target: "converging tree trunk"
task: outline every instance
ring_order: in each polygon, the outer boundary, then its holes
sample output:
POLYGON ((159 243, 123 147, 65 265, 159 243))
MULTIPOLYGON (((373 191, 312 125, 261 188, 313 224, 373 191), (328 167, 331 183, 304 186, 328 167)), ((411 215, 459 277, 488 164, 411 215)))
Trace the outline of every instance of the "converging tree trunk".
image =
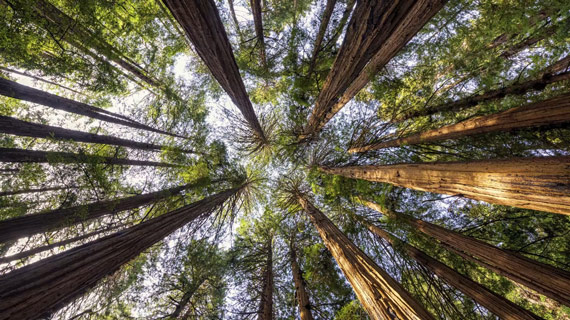
POLYGON ((410 0, 390 1, 363 0, 357 2, 342 45, 318 97, 312 112, 301 136, 301 140, 310 138, 320 131, 329 120, 364 87, 375 74, 383 68, 388 61, 418 32, 429 19, 443 7, 445 0, 428 0, 414 1, 410 0))
POLYGON ((552 157, 540 157, 518 158, 461 162, 445 162, 402 164, 371 166, 319 167, 321 171, 331 174, 337 174, 345 177, 392 184, 398 186, 424 191, 465 197, 497 204, 570 215, 570 156, 556 156, 552 157))
POLYGON ((489 290, 483 286, 458 272, 420 250, 398 239, 360 216, 357 216, 357 220, 364 224, 372 233, 396 247, 401 248, 411 257, 439 277, 443 279, 452 286, 456 288, 493 313, 497 315, 500 319, 509 320, 536 320, 541 318, 513 303, 507 299, 489 290))
POLYGON ((6 116, 0 116, 0 133, 39 138, 62 140, 72 140, 77 142, 94 143, 112 145, 151 151, 159 151, 162 149, 170 149, 177 150, 184 153, 197 153, 194 151, 181 149, 174 147, 169 147, 150 143, 140 142, 104 135, 100 135, 52 126, 28 122, 10 117, 6 116))
POLYGON ((259 46, 261 62, 264 67, 267 67, 266 52, 264 35, 263 28, 262 15, 261 0, 250 0, 250 4, 252 11, 254 23, 255 33, 257 38, 257 42, 259 46))
POLYGON ((363 152, 391 147, 399 147, 405 145, 411 145, 432 142, 449 139, 455 139, 473 135, 494 132, 502 132, 531 127, 548 126, 558 125, 570 122, 570 94, 565 94, 543 101, 526 105, 521 107, 514 108, 495 114, 472 118, 455 124, 436 129, 426 131, 406 137, 371 144, 360 147, 349 148, 348 152, 352 153, 357 152, 363 152))
POLYGON ((317 35, 315 41, 307 74, 310 76, 315 66, 318 54, 320 50, 327 28, 335 6, 337 0, 327 0, 317 35))
POLYGON ((296 250, 292 241, 289 246, 292 272, 295 286, 295 294, 299 308, 300 320, 313 320, 311 309, 311 305, 308 293, 306 289, 306 284, 303 275, 302 271, 297 260, 296 250))
MULTIPOLYGON (((52 191, 67 190, 67 189, 78 188, 77 186, 60 186, 58 187, 53 187, 35 188, 23 189, 8 191, 4 191, 0 192, 0 196, 8 196, 24 194, 33 193, 40 193, 52 191)), ((3 150, 1 148, 0 150, 0 162, 2 161, 1 159, 3 150)))
POLYGON ((434 319, 405 289, 361 250, 355 245, 321 212, 299 193, 297 199, 300 205, 309 216, 312 222, 317 229, 324 243, 333 256, 355 292, 359 300, 367 312, 371 319, 394 319, 394 315, 401 319, 434 319))
POLYGON ((190 285, 190 288, 187 289, 178 303, 173 313, 169 315, 170 320, 171 319, 189 319, 183 316, 182 315, 182 311, 185 310, 188 305, 194 294, 199 288, 206 280, 206 278, 202 278, 199 282, 194 285, 190 285))
POLYGON ((133 196, 111 200, 100 201, 88 204, 53 210, 41 213, 26 215, 10 219, 0 221, 0 243, 6 242, 35 234, 54 230, 107 215, 117 214, 116 213, 150 204, 177 194, 184 190, 187 190, 199 186, 203 183, 203 178, 199 180, 185 185, 154 192, 133 196))
POLYGON ((178 229, 198 218, 205 217, 221 206, 229 198, 237 193, 240 188, 232 188, 224 191, 116 233, 81 246, 47 258, 0 276, 0 319, 36 319, 48 316, 53 312, 62 307, 95 286, 100 280, 116 271, 124 264, 136 257, 151 246, 178 229))
POLYGON ((271 235, 268 240, 266 248, 267 252, 267 256, 265 268, 263 276, 261 296, 260 301, 258 313, 258 320, 273 320, 273 294, 274 286, 273 263, 273 236, 271 235))
POLYGON ((367 206, 389 217, 407 224, 413 228, 439 241, 447 248, 469 260, 523 285, 563 304, 570 305, 570 272, 525 257, 514 252, 504 250, 484 242, 444 228, 428 222, 400 213, 386 209, 375 203, 363 200, 362 202, 367 206))
POLYGON ((259 122, 245 88, 226 33, 215 4, 212 0, 162 0, 182 26, 198 54, 204 62, 214 77, 236 105, 255 134, 263 144, 269 144, 259 122))

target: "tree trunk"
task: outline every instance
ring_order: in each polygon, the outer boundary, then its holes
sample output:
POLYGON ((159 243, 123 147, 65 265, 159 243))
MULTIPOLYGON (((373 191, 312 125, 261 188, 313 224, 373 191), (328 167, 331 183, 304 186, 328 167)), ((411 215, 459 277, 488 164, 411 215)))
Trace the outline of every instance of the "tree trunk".
POLYGON ((245 88, 226 33, 215 4, 212 0, 162 0, 176 19, 182 26, 197 52, 214 77, 236 105, 253 131, 264 144, 269 144, 259 122, 245 88))
POLYGON ((328 218, 301 195, 297 195, 298 202, 310 217, 311 221, 317 229, 324 243, 335 259, 340 268, 351 285, 361 303, 367 312, 371 319, 392 319, 396 316, 400 319, 434 319, 429 313, 402 288, 400 284, 381 268, 361 250, 348 239, 328 218))
POLYGON ((6 242, 35 234, 54 230, 107 215, 112 215, 116 213, 150 204, 177 194, 184 190, 200 186, 204 179, 199 179, 198 181, 181 186, 154 192, 133 196, 111 200, 101 201, 67 208, 57 209, 41 213, 26 215, 10 219, 0 221, 0 243, 6 242))
POLYGON ((262 15, 261 0, 250 0, 250 4, 252 11, 254 23, 255 31, 258 43, 260 47, 260 56, 263 67, 267 67, 265 42, 263 30, 262 15))
POLYGON ((194 294, 202 284, 203 283, 205 282, 206 278, 205 278, 201 280, 201 281, 197 286, 189 288, 183 295, 180 301, 176 307, 174 311, 169 317, 169 319, 184 319, 186 318, 182 317, 181 318, 182 312, 188 305, 191 299, 194 294))
POLYGON ((121 231, 81 246, 47 258, 0 276, 0 320, 9 319, 36 319, 47 316, 92 288, 102 279, 118 270, 121 266, 136 257, 144 251, 176 230, 198 218, 207 216, 237 192, 240 188, 234 188, 219 193, 121 231))
POLYGON ((399 147, 403 145, 410 145, 426 143, 443 140, 461 138, 467 136, 493 132, 502 132, 531 127, 548 126, 558 125, 570 122, 570 94, 563 94, 563 95, 543 101, 516 108, 509 109, 500 113, 477 117, 466 120, 456 124, 450 125, 437 129, 430 130, 406 137, 371 144, 360 147, 349 148, 348 152, 352 153, 357 152, 363 152, 391 147, 399 147))
MULTIPOLYGON (((64 190, 74 188, 78 188, 74 186, 70 186, 72 187, 54 187, 34 188, 24 189, 9 191, 4 191, 0 192, 0 196, 9 196, 23 194, 44 192, 53 191, 64 190)), ((4 150, 0 147, 0 161, 2 161, 2 158, 4 150)))
POLYGON ((342 16, 337 27, 336 28, 331 38, 328 42, 326 46, 331 45, 335 45, 343 31, 346 24, 353 10, 356 0, 347 0, 346 6, 342 16))
POLYGON ((446 247, 459 254, 463 257, 525 286, 566 305, 570 305, 570 272, 525 257, 516 253, 504 250, 484 242, 441 227, 425 221, 417 219, 407 215, 389 210, 369 201, 363 201, 365 205, 381 213, 410 225, 414 229, 434 238, 439 241, 446 247))
POLYGON ((134 141, 110 136, 100 135, 52 126, 28 122, 5 116, 0 116, 0 133, 39 138, 62 140, 72 140, 78 142, 106 144, 150 151, 159 151, 164 148, 178 150, 185 153, 196 153, 195 151, 189 150, 178 149, 174 147, 170 147, 148 143, 134 141))
POLYGON ((290 246, 291 264, 293 276, 295 287, 295 293, 297 301, 299 308, 300 320, 313 320, 311 309, 311 305, 308 294, 306 289, 306 285, 305 281, 303 277, 303 273, 297 261, 297 257, 295 248, 293 243, 291 242, 290 246))
POLYGON ((570 215, 570 156, 560 156, 556 157, 539 157, 473 161, 465 162, 446 162, 402 164, 375 166, 329 167, 320 167, 321 171, 331 174, 337 174, 345 177, 392 184, 398 186, 424 191, 465 197, 497 204, 570 215))
POLYGON ((89 117, 96 119, 129 127, 172 136, 177 137, 184 138, 184 137, 157 129, 151 127, 135 121, 127 117, 96 107, 52 94, 33 88, 19 84, 16 82, 0 78, 0 95, 35 103, 50 107, 56 109, 89 117))
POLYGON ((320 131, 329 120, 369 82, 370 78, 383 68, 388 61, 418 32, 429 19, 443 7, 445 0, 428 0, 414 1, 410 0, 388 1, 365 0, 357 2, 342 45, 318 97, 311 115, 300 139, 309 139, 320 131))
POLYGON ((273 320, 273 294, 274 286, 273 263, 273 236, 270 236, 268 241, 267 248, 267 257, 265 269, 263 279, 261 296, 259 308, 258 313, 258 320, 273 320))
POLYGON ((37 76, 35 76, 26 72, 22 72, 12 69, 0 66, 0 70, 3 70, 7 72, 16 74, 30 78, 42 82, 52 85, 57 86, 64 89, 80 95, 84 95, 84 94, 74 89, 68 87, 59 83, 58 83, 48 80, 42 78, 37 76))
POLYGON ((337 0, 327 0, 326 7, 325 7, 317 35, 315 41, 308 70, 307 75, 308 73, 309 77, 314 69, 318 54, 320 50, 321 46, 323 40, 331 17, 337 0))
POLYGON ((228 0, 228 4, 230 11, 230 13, 236 28, 236 31, 240 40, 240 43, 243 43, 243 35, 241 32, 241 31, 235 10, 234 4, 234 0, 228 0))
POLYGON ((357 216, 357 219, 361 222, 374 234, 390 243, 392 245, 403 249, 409 256, 454 287, 496 315, 501 319, 508 320, 536 320, 541 318, 513 303, 507 299, 494 293, 478 283, 459 273, 458 272, 420 250, 399 240, 387 232, 361 217, 357 216))

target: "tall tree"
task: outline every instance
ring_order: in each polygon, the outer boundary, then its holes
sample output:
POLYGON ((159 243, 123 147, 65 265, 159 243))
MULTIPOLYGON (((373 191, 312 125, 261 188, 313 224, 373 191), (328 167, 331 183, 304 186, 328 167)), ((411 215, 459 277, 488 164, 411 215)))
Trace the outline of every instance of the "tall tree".
MULTIPOLYGON (((0 192, 0 196, 8 196, 24 194, 33 193, 42 193, 50 191, 56 191, 69 189, 74 188, 78 188, 75 186, 61 186, 57 187, 51 187, 33 188, 23 189, 8 191, 4 191, 0 192)), ((3 152, 2 148, 1 150, 0 148, 0 152, 3 152)))
POLYGON ((267 255, 263 275, 261 296, 259 304, 258 313, 258 320, 273 320, 273 299, 274 283, 273 260, 273 234, 267 239, 266 250, 267 255))
POLYGON ((331 17, 337 0, 327 0, 325 8, 322 17, 317 35, 314 43, 308 70, 307 73, 310 76, 315 66, 318 54, 321 48, 322 43, 331 17))
POLYGON ((267 63, 265 41, 263 25, 261 0, 250 0, 250 4, 253 16, 255 33, 257 38, 257 42, 259 46, 260 53, 260 57, 262 64, 266 69, 267 63))
POLYGON ((289 245, 290 257, 291 262, 291 266, 295 287, 295 296, 296 296, 299 309, 300 319, 303 320, 314 320, 311 310, 311 304, 307 290, 305 281, 303 276, 303 272, 300 267, 297 258, 297 254, 295 245, 292 240, 289 245))
POLYGON ((491 203, 556 213, 570 215, 570 156, 565 156, 553 157, 537 157, 471 161, 465 162, 445 162, 400 164, 372 166, 324 167, 318 168, 323 172, 340 175, 345 177, 392 184, 398 186, 424 191, 453 195, 458 195, 491 203))

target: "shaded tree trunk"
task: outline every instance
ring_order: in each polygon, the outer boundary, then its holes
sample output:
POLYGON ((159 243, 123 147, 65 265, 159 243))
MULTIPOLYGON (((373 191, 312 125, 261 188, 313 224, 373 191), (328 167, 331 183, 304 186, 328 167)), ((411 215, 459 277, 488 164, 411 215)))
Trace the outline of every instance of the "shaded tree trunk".
POLYGON ((396 316, 401 319, 434 319, 429 313, 402 288, 400 284, 381 268, 361 250, 348 239, 328 218, 301 195, 299 193, 297 200, 307 214, 318 231, 324 243, 333 256, 355 292, 359 300, 367 312, 371 319, 392 319, 396 316))
POLYGON ((30 87, 19 84, 16 82, 0 78, 0 95, 35 103, 50 107, 56 109, 108 122, 157 133, 169 135, 175 137, 184 137, 148 126, 121 115, 96 107, 52 94, 30 87))
POLYGON ((144 251, 173 232, 196 219, 207 216, 237 192, 240 188, 235 188, 224 191, 116 233, 15 270, 0 277, 0 319, 36 319, 47 316, 92 288, 102 279, 118 270, 121 266, 136 257, 144 251))
POLYGON ((458 272, 420 250, 396 238, 387 232, 361 217, 357 216, 357 219, 365 225, 372 233, 388 242, 393 246, 401 248, 412 258, 452 286, 456 288, 475 301, 496 315, 501 319, 510 320, 536 320, 541 318, 513 303, 507 299, 489 290, 483 286, 458 272))
MULTIPOLYGON (((78 188, 74 186, 69 186, 71 187, 54 187, 34 188, 24 189, 9 191, 4 191, 0 192, 0 196, 9 196, 22 194, 35 193, 46 192, 51 191, 66 190, 72 188, 78 188)), ((0 161, 2 161, 2 156, 4 151, 0 147, 0 161)))
POLYGON ((106 157, 81 153, 56 152, 52 151, 44 151, 28 150, 8 148, 0 148, 0 162, 31 163, 100 163, 116 165, 146 166, 163 167, 183 167, 183 166, 175 164, 157 162, 142 160, 135 160, 122 158, 106 157))
POLYGON ((84 95, 84 94, 76 90, 63 85, 52 81, 47 80, 42 78, 25 72, 21 72, 16 70, 0 66, 0 70, 4 70, 4 71, 16 74, 30 78, 31 78, 38 81, 57 86, 64 89, 80 95, 84 95))
POLYGON ((319 28, 315 41, 307 74, 310 76, 315 66, 318 54, 320 50, 327 28, 335 6, 337 0, 327 0, 319 28))
POLYGON ((185 153, 196 153, 196 151, 180 149, 150 143, 140 142, 104 135, 100 135, 52 126, 28 122, 5 116, 0 116, 0 133, 12 134, 13 135, 48 139, 65 140, 72 140, 77 142, 94 143, 112 145, 151 151, 159 151, 164 148, 178 150, 185 153))
POLYGON ((187 307, 191 299, 194 294, 206 279, 204 277, 197 285, 197 286, 190 288, 185 292, 184 293, 180 301, 176 307, 174 311, 169 317, 169 318, 174 319, 184 319, 186 318, 182 316, 182 311, 187 307))
POLYGON ((332 167, 319 167, 321 171, 331 174, 337 174, 345 177, 392 184, 398 186, 424 191, 465 197, 497 204, 570 215, 570 156, 561 156, 557 157, 542 157, 518 158, 461 162, 445 162, 402 164, 370 166, 332 167))
POLYGON ((347 23, 351 13, 352 13, 356 0, 347 0, 347 3, 345 9, 337 27, 336 27, 334 32, 331 38, 325 47, 329 45, 335 45, 343 31, 346 24, 347 23))
POLYGON ((266 52, 264 35, 263 31, 262 12, 261 4, 261 0, 250 0, 250 4, 252 11, 255 31, 257 39, 260 49, 260 56, 263 66, 267 68, 266 52))
POLYGON ((500 113, 472 118, 455 124, 436 129, 426 131, 406 137, 371 144, 360 147, 349 148, 348 152, 352 153, 357 152, 363 152, 391 147, 399 147, 405 145, 410 145, 433 142, 442 140, 462 138, 462 137, 485 133, 510 131, 518 129, 533 127, 558 125, 570 122, 570 94, 564 94, 554 98, 520 107, 509 109, 500 113))
POLYGON ((461 256, 473 262, 488 268, 497 273, 536 291, 548 297, 566 305, 570 305, 570 272, 525 257, 516 253, 504 250, 484 242, 461 234, 422 220, 400 213, 389 210, 369 201, 363 201, 365 205, 387 216, 407 224, 419 231, 439 241, 446 247, 457 253, 461 256))
POLYGON ((112 215, 116 213, 150 204, 177 194, 185 190, 199 186, 205 180, 199 179, 198 181, 184 185, 159 191, 133 196, 111 200, 100 201, 88 204, 53 210, 41 213, 26 215, 10 219, 0 221, 0 243, 6 242, 35 234, 54 230, 85 221, 97 218, 106 215, 112 215))
POLYGON ((266 264, 263 277, 262 289, 260 303, 258 313, 258 320, 273 320, 273 295, 274 285, 273 262, 273 236, 270 236, 268 242, 266 250, 267 250, 267 257, 266 264))
POLYGON ((300 140, 309 139, 320 131, 329 120, 369 82, 370 78, 383 68, 388 61, 418 32, 429 19, 443 7, 445 0, 428 0, 414 1, 410 0, 388 1, 363 0, 357 2, 342 45, 318 97, 300 140))
POLYGON ((228 4, 230 11, 230 13, 236 28, 236 31, 241 42, 243 43, 243 35, 241 32, 241 31, 235 10, 234 4, 234 0, 228 0, 228 4))
POLYGON ((226 33, 215 4, 212 0, 163 0, 163 2, 182 26, 197 52, 214 77, 239 109, 252 130, 263 144, 269 144, 259 122, 247 93, 236 62, 226 33))
POLYGON ((297 301, 299 308, 300 320, 313 320, 311 309, 311 305, 308 294, 306 289, 306 285, 305 281, 303 277, 303 273, 298 263, 296 251, 292 242, 291 242, 290 246, 291 264, 292 271, 295 287, 295 293, 297 301))

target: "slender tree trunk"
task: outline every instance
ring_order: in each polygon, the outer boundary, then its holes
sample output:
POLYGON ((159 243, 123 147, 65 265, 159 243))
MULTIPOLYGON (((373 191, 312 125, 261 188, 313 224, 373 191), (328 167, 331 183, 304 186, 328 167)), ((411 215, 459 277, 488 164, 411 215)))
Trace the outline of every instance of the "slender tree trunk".
MULTIPOLYGON (((4 191, 0 192, 0 196, 9 196, 22 194, 35 193, 40 193, 51 191, 66 190, 72 188, 78 188, 74 186, 69 186, 71 187, 54 187, 34 188, 24 189, 9 191, 4 191)), ((2 155, 3 149, 0 148, 0 160, 1 162, 2 155)))
POLYGON ((150 204, 177 194, 185 190, 202 185, 203 179, 199 179, 198 181, 184 185, 159 191, 133 196, 111 200, 101 201, 67 208, 57 209, 41 213, 26 215, 10 219, 0 221, 0 243, 6 242, 35 234, 54 230, 85 221, 97 218, 106 215, 112 215, 116 213, 150 204))
POLYGON ((406 137, 371 144, 360 147, 349 148, 348 152, 352 153, 357 152, 363 152, 391 147, 399 147, 405 145, 410 145, 434 142, 442 140, 462 138, 462 137, 493 132, 502 132, 531 127, 548 126, 554 126, 570 122, 570 94, 564 94, 554 98, 520 107, 511 109, 495 114, 477 117, 451 125, 436 129, 426 131, 406 137))
POLYGON ((176 230, 198 218, 207 216, 237 192, 240 188, 235 188, 224 191, 116 233, 81 246, 47 258, 0 276, 0 319, 36 319, 47 316, 92 288, 102 279, 118 270, 121 266, 136 257, 144 251, 176 230))
POLYGON ((306 212, 317 229, 324 243, 335 259, 347 279, 351 284, 359 300, 367 312, 371 319, 392 319, 396 316, 400 319, 434 319, 429 313, 402 288, 400 284, 381 268, 361 250, 348 239, 328 218, 301 195, 297 195, 298 202, 306 212))
POLYGON ((183 166, 175 164, 157 162, 141 160, 135 160, 122 158, 108 157, 78 153, 57 152, 49 151, 41 151, 5 148, 0 148, 0 162, 31 163, 100 163, 118 165, 145 166, 164 167, 178 168, 183 166))
POLYGON ((343 31, 346 24, 347 23, 351 13, 352 13, 356 0, 347 0, 347 3, 345 9, 337 27, 336 27, 334 32, 331 38, 327 43, 325 47, 329 45, 335 45, 343 31))
POLYGON ((254 23, 255 31, 258 43, 260 47, 260 56, 263 66, 267 68, 266 52, 264 36, 263 30, 262 15, 261 0, 250 0, 250 3, 252 11, 254 23))
POLYGON ((162 149, 174 149, 186 153, 196 153, 195 151, 189 150, 178 149, 174 147, 170 147, 148 143, 134 141, 115 137, 84 132, 46 125, 28 122, 5 116, 0 116, 0 133, 39 138, 62 140, 71 140, 79 142, 105 144, 151 151, 159 151, 162 149))
POLYGON ((410 0, 388 1, 364 0, 357 2, 342 45, 318 97, 303 133, 300 137, 301 140, 308 139, 318 133, 331 118, 369 82, 370 78, 383 68, 388 61, 418 32, 429 19, 443 7, 445 0, 426 0, 416 1, 410 0))
POLYGON ((327 2, 323 14, 317 35, 315 41, 307 74, 310 76, 315 67, 317 56, 320 50, 321 46, 323 40, 331 17, 337 0, 327 0, 327 2))
POLYGON ((104 121, 144 130, 169 135, 175 137, 184 137, 148 126, 124 116, 96 107, 52 94, 33 88, 19 84, 16 82, 0 78, 0 95, 35 103, 50 107, 56 109, 85 116, 104 121))
POLYGON ((484 242, 441 227, 425 221, 417 219, 407 215, 389 210, 369 201, 363 201, 365 205, 381 213, 410 225, 414 229, 434 238, 439 241, 446 247, 459 254, 463 257, 523 285, 563 304, 570 305, 570 272, 525 257, 516 253, 504 250, 484 242))
POLYGON ((261 297, 260 302, 258 313, 258 320, 273 320, 273 294, 274 286, 273 263, 273 236, 270 236, 268 241, 267 248, 267 257, 266 264, 264 272, 262 287, 261 297))
POLYGON ((181 24, 195 49, 214 77, 236 105, 255 134, 263 144, 269 144, 259 122, 247 93, 236 62, 226 33, 215 4, 212 0, 163 0, 163 2, 172 13, 176 20, 181 24))
POLYGON ((291 264, 292 272, 295 285, 295 293, 297 301, 299 308, 300 320, 313 320, 311 309, 311 305, 308 294, 306 289, 306 285, 305 281, 303 277, 303 273, 297 261, 297 256, 295 248, 293 243, 291 242, 290 246, 291 264))
POLYGON ((508 320, 532 320, 543 319, 526 310, 503 297, 494 293, 478 283, 459 273, 458 272, 420 250, 399 240, 387 232, 361 217, 357 216, 357 219, 363 223, 373 234, 387 241, 392 245, 403 249, 409 256, 454 287, 496 315, 501 319, 508 320))
POLYGON ((490 203, 563 214, 570 215, 570 156, 561 156, 557 157, 539 157, 459 162, 446 162, 402 164, 375 166, 329 167, 320 167, 321 171, 331 174, 337 174, 345 177, 392 184, 397 186, 437 193, 461 196, 490 203))
POLYGON ((185 317, 181 317, 182 313, 182 312, 188 305, 191 299, 194 294, 206 279, 204 278, 197 284, 198 285, 188 289, 183 295, 180 301, 176 307, 174 311, 169 317, 171 319, 185 319, 185 317))
POLYGON ((34 79, 35 80, 60 87, 64 89, 80 95, 84 95, 84 94, 76 90, 63 85, 52 81, 47 80, 42 78, 25 72, 21 72, 16 70, 0 66, 0 70, 4 70, 4 71, 16 74, 30 78, 34 79))
POLYGON ((243 43, 243 35, 241 32, 241 31, 235 10, 234 4, 234 0, 228 0, 228 4, 230 11, 230 13, 236 28, 236 31, 240 40, 240 43, 243 43))

